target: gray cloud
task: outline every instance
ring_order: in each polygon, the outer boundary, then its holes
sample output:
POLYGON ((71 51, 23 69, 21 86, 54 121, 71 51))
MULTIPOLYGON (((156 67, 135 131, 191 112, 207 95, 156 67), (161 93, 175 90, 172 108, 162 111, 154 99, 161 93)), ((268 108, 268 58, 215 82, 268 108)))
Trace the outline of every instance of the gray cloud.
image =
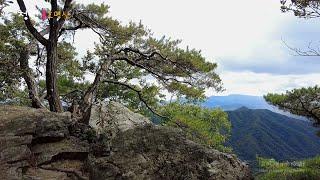
POLYGON ((277 45, 273 48, 267 48, 262 46, 268 46, 268 42, 254 49, 251 56, 247 58, 227 57, 222 57, 219 63, 223 68, 225 70, 238 72, 241 71, 251 71, 257 73, 286 74, 301 74, 318 73, 320 68, 320 57, 309 57, 295 56, 295 52, 289 49, 286 45, 304 50, 307 50, 310 43, 312 48, 320 48, 320 39, 319 34, 320 24, 315 20, 295 19, 295 21, 291 21, 279 27, 276 32, 274 32, 270 38, 270 46, 277 45))
POLYGON ((267 73, 280 75, 291 74, 291 75, 296 74, 306 74, 315 73, 319 72, 320 66, 320 57, 292 57, 286 60, 287 61, 282 61, 272 60, 273 63, 269 63, 267 62, 271 60, 261 57, 257 57, 253 59, 258 62, 254 63, 251 59, 249 63, 241 63, 241 61, 234 59, 226 60, 222 63, 220 63, 220 66, 222 66, 224 70, 239 72, 244 71, 251 71, 257 73, 267 73))

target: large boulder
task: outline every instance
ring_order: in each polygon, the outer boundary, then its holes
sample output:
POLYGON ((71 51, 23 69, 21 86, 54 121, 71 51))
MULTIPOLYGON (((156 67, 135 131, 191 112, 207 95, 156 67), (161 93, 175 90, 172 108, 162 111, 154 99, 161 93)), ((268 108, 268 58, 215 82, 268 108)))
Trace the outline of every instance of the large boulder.
POLYGON ((88 142, 82 141, 77 137, 71 136, 68 128, 72 123, 70 114, 58 114, 46 111, 23 107, 5 106, 0 106, 0 179, 16 180, 26 179, 30 180, 43 179, 71 179, 71 176, 76 176, 75 174, 81 173, 79 169, 72 171, 68 171, 67 166, 68 165, 62 166, 58 169, 52 167, 50 168, 46 167, 54 163, 68 164, 69 159, 76 161, 83 166, 85 158, 87 159, 90 148, 88 142))
POLYGON ((102 132, 108 132, 112 134, 112 135, 116 135, 117 133, 125 131, 129 129, 132 129, 139 126, 143 126, 148 124, 152 124, 152 122, 147 118, 141 115, 142 114, 135 113, 131 111, 127 108, 118 102, 111 101, 109 102, 102 102, 93 106, 91 112, 91 117, 89 122, 91 127, 94 127, 97 131, 102 132))
POLYGON ((234 155, 223 153, 213 149, 206 148, 187 139, 181 132, 176 129, 149 125, 135 128, 120 133, 111 141, 111 152, 110 156, 98 158, 97 157, 89 158, 90 178, 95 180, 112 179, 169 179, 167 180, 176 179, 225 179, 230 180, 235 179, 251 179, 250 171, 246 165, 237 159, 234 155))
POLYGON ((63 180, 82 179, 104 180, 111 179, 252 179, 248 167, 240 161, 233 155, 220 152, 195 143, 185 138, 182 132, 176 129, 152 125, 150 121, 144 117, 130 111, 119 103, 111 103, 113 112, 109 114, 110 120, 115 122, 113 138, 103 132, 98 133, 89 126, 75 122, 71 119, 70 114, 58 114, 42 110, 22 107, 0 106, 0 179, 19 179, 36 180, 59 179, 63 180))

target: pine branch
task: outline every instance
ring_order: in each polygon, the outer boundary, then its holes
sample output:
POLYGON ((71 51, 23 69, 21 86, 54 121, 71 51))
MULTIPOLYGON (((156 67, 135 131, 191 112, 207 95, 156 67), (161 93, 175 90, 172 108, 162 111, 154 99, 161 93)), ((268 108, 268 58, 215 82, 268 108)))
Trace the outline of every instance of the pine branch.
POLYGON ((41 35, 35 28, 32 23, 30 18, 27 12, 27 10, 25 4, 23 0, 17 0, 20 10, 23 12, 24 17, 24 21, 27 28, 34 37, 35 38, 43 45, 46 46, 48 44, 48 40, 41 35))
POLYGON ((111 80, 103 80, 102 82, 110 83, 120 85, 125 87, 131 90, 136 92, 141 102, 143 102, 148 109, 153 113, 162 118, 168 118, 164 116, 163 116, 158 113, 152 108, 149 105, 144 99, 142 96, 142 94, 141 90, 139 90, 133 87, 128 84, 117 81, 111 80))

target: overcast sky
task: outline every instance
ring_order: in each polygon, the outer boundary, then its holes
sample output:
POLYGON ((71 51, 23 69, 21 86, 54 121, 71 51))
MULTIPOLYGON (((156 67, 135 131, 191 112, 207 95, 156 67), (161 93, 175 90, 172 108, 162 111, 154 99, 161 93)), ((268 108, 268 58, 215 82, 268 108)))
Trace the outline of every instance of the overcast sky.
MULTIPOLYGON (((104 2, 111 6, 109 14, 124 23, 131 21, 139 22, 140 20, 159 37, 165 36, 183 40, 182 47, 188 46, 201 50, 204 56, 210 61, 218 63, 218 71, 227 91, 218 95, 235 94, 264 95, 269 92, 282 92, 295 88, 306 86, 312 86, 320 83, 320 58, 300 57, 293 56, 291 51, 285 46, 284 41, 291 46, 305 48, 311 42, 317 48, 320 44, 320 39, 319 35, 320 23, 315 20, 298 19, 291 14, 281 14, 279 0, 244 0, 238 1, 198 0, 128 0, 88 1, 81 0, 77 2, 104 2)), ((97 38, 91 33, 81 32, 76 35, 76 42, 78 50, 82 52, 93 47, 93 40, 97 38)), ((26 0, 27 6, 34 7, 34 1, 26 0)), ((215 95, 214 91, 208 90, 206 95, 215 95)), ((42 1, 38 6, 45 5, 42 1)))

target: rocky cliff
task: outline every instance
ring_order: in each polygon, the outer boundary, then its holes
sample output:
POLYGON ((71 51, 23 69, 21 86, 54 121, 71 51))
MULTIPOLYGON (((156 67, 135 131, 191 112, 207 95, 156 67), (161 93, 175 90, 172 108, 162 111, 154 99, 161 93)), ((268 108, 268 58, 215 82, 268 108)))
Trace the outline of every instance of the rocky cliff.
POLYGON ((95 180, 116 179, 238 179, 252 179, 248 167, 238 160, 235 156, 204 147, 186 139, 179 130, 152 125, 144 117, 131 112, 120 104, 114 103, 107 112, 116 129, 113 135, 103 132, 99 134, 92 128, 86 125, 73 122, 69 114, 58 114, 24 107, 0 106, 0 179, 54 180, 89 179, 95 180))

